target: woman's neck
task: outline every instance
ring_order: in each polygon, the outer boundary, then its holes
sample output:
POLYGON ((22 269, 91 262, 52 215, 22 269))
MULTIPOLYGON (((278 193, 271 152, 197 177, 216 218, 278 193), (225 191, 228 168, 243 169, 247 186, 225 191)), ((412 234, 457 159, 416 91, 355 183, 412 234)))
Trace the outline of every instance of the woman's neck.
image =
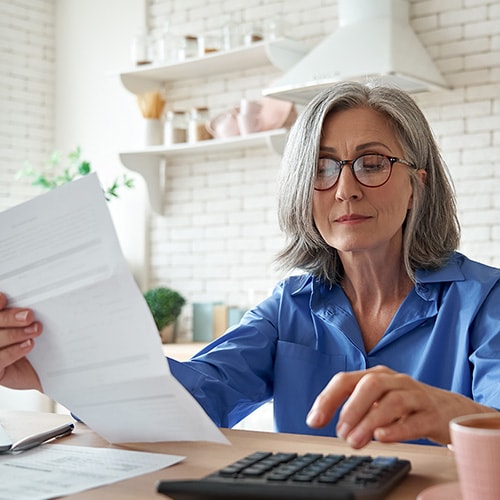
POLYGON ((340 284, 349 300, 361 331, 367 352, 373 348, 384 334, 399 307, 413 287, 413 283, 406 271, 401 258, 393 259, 385 259, 377 262, 372 259, 343 259, 344 269, 344 275, 340 284))

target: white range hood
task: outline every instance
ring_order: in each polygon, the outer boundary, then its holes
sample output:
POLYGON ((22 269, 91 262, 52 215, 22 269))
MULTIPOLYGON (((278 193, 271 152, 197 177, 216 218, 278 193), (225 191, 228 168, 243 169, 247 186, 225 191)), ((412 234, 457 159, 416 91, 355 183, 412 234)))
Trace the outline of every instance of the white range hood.
POLYGON ((409 9, 408 0, 338 0, 339 22, 339 29, 322 41, 271 86, 263 91, 265 95, 305 104, 320 91, 335 82, 346 80, 366 82, 374 81, 394 85, 412 93, 448 88, 446 81, 413 31, 409 23, 409 9))

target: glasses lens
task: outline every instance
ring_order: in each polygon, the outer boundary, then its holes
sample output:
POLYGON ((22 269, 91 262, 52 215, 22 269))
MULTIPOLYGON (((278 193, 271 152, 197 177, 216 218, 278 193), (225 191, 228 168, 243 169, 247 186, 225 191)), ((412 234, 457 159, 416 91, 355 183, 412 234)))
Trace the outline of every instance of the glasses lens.
POLYGON ((314 187, 318 190, 326 190, 333 186, 336 182, 339 176, 340 170, 339 163, 331 158, 320 158, 318 161, 317 170, 314 187))
POLYGON ((373 154, 369 154, 361 156, 354 161, 353 168, 354 173, 359 182, 367 186, 378 186, 385 183, 389 178, 391 171, 391 162, 386 156, 373 154))

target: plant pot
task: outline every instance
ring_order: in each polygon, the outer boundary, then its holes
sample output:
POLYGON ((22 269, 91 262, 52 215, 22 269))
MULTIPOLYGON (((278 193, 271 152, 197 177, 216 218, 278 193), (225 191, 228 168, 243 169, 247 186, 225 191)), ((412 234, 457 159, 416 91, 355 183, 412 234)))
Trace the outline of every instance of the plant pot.
POLYGON ((175 323, 171 323, 160 330, 160 337, 163 344, 176 342, 175 341, 176 325, 175 323))

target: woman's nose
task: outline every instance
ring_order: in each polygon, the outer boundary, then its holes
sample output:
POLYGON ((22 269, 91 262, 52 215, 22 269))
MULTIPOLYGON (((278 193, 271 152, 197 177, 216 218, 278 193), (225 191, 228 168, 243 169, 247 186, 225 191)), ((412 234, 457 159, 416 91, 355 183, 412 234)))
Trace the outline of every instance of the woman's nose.
POLYGON ((361 185, 357 180, 354 175, 350 165, 346 164, 343 167, 340 173, 336 188, 336 198, 342 201, 353 199, 359 199, 362 195, 361 185))

